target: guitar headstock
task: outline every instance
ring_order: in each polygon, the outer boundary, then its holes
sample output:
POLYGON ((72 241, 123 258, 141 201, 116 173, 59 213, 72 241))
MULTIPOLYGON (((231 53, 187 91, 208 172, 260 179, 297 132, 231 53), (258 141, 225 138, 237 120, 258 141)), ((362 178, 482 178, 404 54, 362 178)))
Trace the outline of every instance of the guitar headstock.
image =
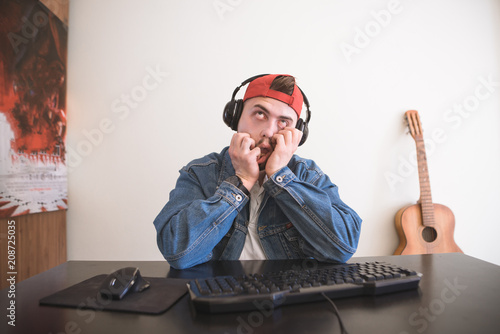
POLYGON ((415 140, 424 138, 423 137, 423 130, 421 124, 419 115, 417 111, 415 110, 408 110, 405 114, 409 129, 412 136, 415 140))

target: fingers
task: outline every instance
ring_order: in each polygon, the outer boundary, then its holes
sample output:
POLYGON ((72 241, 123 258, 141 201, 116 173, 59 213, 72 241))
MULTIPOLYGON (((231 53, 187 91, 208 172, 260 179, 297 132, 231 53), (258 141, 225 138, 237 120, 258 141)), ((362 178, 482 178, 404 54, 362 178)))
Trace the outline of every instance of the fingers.
POLYGON ((235 134, 233 137, 233 144, 232 142, 233 149, 233 153, 241 159, 249 161, 256 160, 260 153, 260 148, 256 146, 255 141, 247 134, 235 134))
POLYGON ((237 150, 249 152, 250 151, 255 147, 255 142, 250 136, 248 133, 237 133, 233 135, 230 146, 237 150))
POLYGON ((295 128, 288 127, 282 130, 281 130, 273 136, 273 140, 275 144, 274 150, 272 154, 268 159, 267 164, 265 168, 266 174, 270 177, 278 170, 287 165, 293 155, 297 149, 299 144, 302 137, 302 132, 295 128))
POLYGON ((232 138, 229 149, 229 153, 235 172, 242 180, 245 185, 250 187, 249 190, 253 186, 259 175, 259 168, 257 162, 257 158, 260 153, 260 148, 255 146, 255 142, 248 133, 235 133, 232 138), (245 180, 249 181, 246 183, 243 181, 245 180))
POLYGON ((273 139, 276 145, 276 146, 281 145, 292 148, 293 152, 297 149, 298 145, 299 144, 303 134, 301 131, 295 128, 288 127, 282 130, 281 130, 273 136, 273 139))

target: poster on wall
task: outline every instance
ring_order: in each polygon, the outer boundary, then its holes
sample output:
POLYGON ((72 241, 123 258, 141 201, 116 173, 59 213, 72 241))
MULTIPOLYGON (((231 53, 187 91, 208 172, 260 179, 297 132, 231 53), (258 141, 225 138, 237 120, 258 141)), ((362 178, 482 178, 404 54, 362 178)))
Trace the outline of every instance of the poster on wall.
POLYGON ((18 0, 18 1, 0 1, 0 81, 0 218, 5 218, 34 213, 67 209, 67 172, 65 159, 66 112, 67 20, 62 21, 58 12, 67 10, 67 1, 48 1, 18 0))

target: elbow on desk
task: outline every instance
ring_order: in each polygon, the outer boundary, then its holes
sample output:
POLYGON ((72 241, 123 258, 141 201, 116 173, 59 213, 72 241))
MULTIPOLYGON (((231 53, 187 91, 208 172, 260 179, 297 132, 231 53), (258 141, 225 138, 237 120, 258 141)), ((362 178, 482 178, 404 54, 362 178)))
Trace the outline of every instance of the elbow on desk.
POLYGON ((362 221, 360 217, 354 212, 351 216, 352 217, 351 228, 347 229, 343 238, 341 242, 337 245, 337 252, 340 258, 342 258, 342 262, 346 262, 354 255, 357 250, 359 242, 361 230, 362 221))
POLYGON ((354 254, 354 251, 353 253, 349 252, 344 252, 340 254, 339 258, 341 263, 345 263, 350 259, 351 259, 354 254))
POLYGON ((187 250, 181 250, 179 245, 171 231, 169 230, 170 226, 163 220, 162 221, 159 216, 155 219, 154 224, 157 230, 157 245, 159 250, 165 259, 169 263, 170 267, 177 269, 185 269, 193 266, 186 255, 187 250))
POLYGON ((162 240, 158 237, 158 247, 163 256, 170 266, 175 269, 186 269, 191 267, 195 265, 191 259, 178 253, 172 252, 166 248, 168 248, 162 240))
POLYGON ((320 262, 339 263, 346 263, 354 254, 354 252, 343 250, 336 249, 333 253, 325 254, 318 253, 313 257, 320 262))
POLYGON ((162 243, 160 239, 158 241, 158 246, 162 254, 172 268, 177 269, 187 269, 197 265, 203 263, 207 262, 212 259, 212 251, 207 254, 202 254, 199 252, 187 249, 180 250, 174 248, 168 240, 162 243))
POLYGON ((183 269, 187 269, 203 263, 208 262, 212 257, 211 253, 205 258, 198 259, 194 258, 190 258, 182 257, 180 258, 176 256, 164 256, 167 261, 172 268, 181 270, 183 269))
POLYGON ((197 254, 195 251, 183 248, 185 246, 176 242, 174 238, 170 235, 165 235, 166 231, 162 231, 162 233, 159 232, 157 236, 157 245, 160 251, 171 267, 177 269, 185 269, 190 268, 198 264, 204 263, 208 261, 212 258, 212 253, 205 255, 197 254))
POLYGON ((304 243, 304 253, 309 254, 318 261, 322 262, 345 263, 354 255, 357 249, 360 235, 358 230, 352 231, 342 238, 328 239, 323 239, 316 243, 304 243))

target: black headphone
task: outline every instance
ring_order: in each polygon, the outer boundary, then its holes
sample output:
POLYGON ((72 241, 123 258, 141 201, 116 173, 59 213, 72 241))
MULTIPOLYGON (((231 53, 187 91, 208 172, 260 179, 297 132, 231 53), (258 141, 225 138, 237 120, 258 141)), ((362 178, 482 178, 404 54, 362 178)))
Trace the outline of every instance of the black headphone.
MULTIPOLYGON (((261 74, 252 77, 242 82, 234 91, 232 95, 231 101, 227 103, 224 109, 223 115, 223 119, 226 125, 228 125, 232 130, 237 131, 237 126, 243 110, 243 100, 241 99, 235 100, 235 97, 241 87, 260 77, 265 76, 270 74, 261 74)), ((297 85, 303 97, 303 101, 306 107, 307 115, 305 121, 303 119, 299 118, 295 127, 303 133, 299 146, 301 146, 306 140, 308 136, 308 124, 310 120, 311 116, 311 112, 309 108, 309 103, 307 98, 303 91, 297 85)))

